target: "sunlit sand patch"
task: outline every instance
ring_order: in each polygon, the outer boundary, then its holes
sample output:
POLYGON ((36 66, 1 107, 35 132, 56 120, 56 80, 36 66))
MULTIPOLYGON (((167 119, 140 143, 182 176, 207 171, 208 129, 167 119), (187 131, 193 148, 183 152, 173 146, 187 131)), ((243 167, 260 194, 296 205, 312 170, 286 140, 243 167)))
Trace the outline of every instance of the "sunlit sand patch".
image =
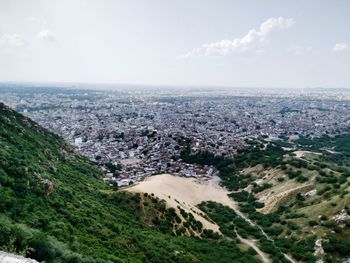
POLYGON ((152 176, 147 178, 143 181, 127 189, 129 192, 140 192, 152 194, 166 201, 168 206, 176 208, 179 206, 187 212, 191 212, 198 221, 202 222, 204 228, 219 232, 219 227, 215 224, 209 221, 200 214, 204 214, 201 210, 196 207, 196 205, 204 201, 214 201, 232 207, 236 207, 234 202, 227 196, 228 192, 225 188, 218 185, 219 178, 215 176, 209 180, 204 180, 175 176, 168 174, 159 174, 161 175, 152 176))

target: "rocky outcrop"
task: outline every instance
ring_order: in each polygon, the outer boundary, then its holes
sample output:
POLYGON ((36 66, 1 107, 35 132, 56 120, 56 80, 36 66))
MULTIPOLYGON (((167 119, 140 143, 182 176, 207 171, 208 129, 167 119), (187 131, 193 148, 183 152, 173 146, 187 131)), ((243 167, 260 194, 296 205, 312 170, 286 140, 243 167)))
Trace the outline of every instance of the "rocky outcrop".
POLYGON ((41 182, 43 183, 45 187, 45 191, 47 195, 49 195, 53 192, 54 186, 54 185, 50 180, 46 179, 41 182))
POLYGON ((44 184, 46 194, 49 195, 51 195, 53 191, 54 187, 54 183, 51 181, 47 179, 43 179, 40 175, 34 172, 33 175, 33 177, 39 181, 43 186, 44 184))
POLYGON ((323 248, 322 243, 329 242, 328 240, 322 239, 318 239, 315 241, 314 252, 314 256, 316 256, 318 258, 316 262, 317 263, 323 263, 324 261, 323 262, 323 257, 325 253, 323 248))
POLYGON ((343 210, 342 210, 336 214, 333 218, 338 226, 343 228, 344 227, 348 224, 350 224, 350 216, 344 208, 343 210))
POLYGON ((38 263, 38 261, 32 259, 24 258, 24 257, 0 251, 0 262, 3 263, 38 263))

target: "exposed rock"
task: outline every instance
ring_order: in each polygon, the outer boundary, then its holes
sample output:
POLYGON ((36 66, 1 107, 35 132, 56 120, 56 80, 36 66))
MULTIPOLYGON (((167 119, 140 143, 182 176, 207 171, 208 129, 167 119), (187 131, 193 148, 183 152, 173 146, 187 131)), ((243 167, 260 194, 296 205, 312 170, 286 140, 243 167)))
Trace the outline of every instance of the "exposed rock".
POLYGON ((316 195, 317 191, 318 190, 314 189, 312 190, 311 190, 305 193, 304 196, 307 197, 311 197, 316 195))
POLYGON ((55 166, 51 165, 50 164, 49 169, 50 172, 55 174, 57 172, 57 168, 55 166))
POLYGON ((69 159, 69 155, 67 151, 63 149, 60 151, 60 153, 64 161, 68 161, 69 159))
POLYGON ((50 195, 53 191, 54 187, 54 183, 47 179, 42 179, 42 177, 38 174, 34 172, 33 175, 33 177, 39 181, 39 182, 45 186, 45 191, 47 195, 50 195))
POLYGON ((24 257, 12 254, 3 252, 0 251, 0 262, 3 263, 39 263, 36 260, 25 258, 24 257))
POLYGON ((52 157, 52 153, 50 149, 46 148, 44 151, 44 153, 50 160, 52 157))
POLYGON ((34 171, 33 176, 34 178, 40 181, 42 180, 42 177, 39 175, 41 174, 39 174, 35 172, 34 171))
POLYGON ((322 239, 318 239, 315 241, 314 252, 313 254, 319 259, 315 262, 317 263, 321 263, 325 262, 323 260, 323 256, 325 253, 323 248, 322 245, 323 242, 329 242, 328 240, 322 239))
POLYGON ((45 191, 47 195, 49 195, 53 192, 54 186, 54 185, 50 180, 46 179, 41 182, 45 185, 45 191))
POLYGON ((333 218, 338 226, 343 228, 344 226, 345 228, 346 224, 349 224, 350 222, 350 216, 346 211, 345 209, 342 210, 333 217, 333 218))
POLYGON ((32 128, 32 124, 28 118, 24 118, 23 121, 23 122, 26 126, 30 128, 31 126, 32 128))

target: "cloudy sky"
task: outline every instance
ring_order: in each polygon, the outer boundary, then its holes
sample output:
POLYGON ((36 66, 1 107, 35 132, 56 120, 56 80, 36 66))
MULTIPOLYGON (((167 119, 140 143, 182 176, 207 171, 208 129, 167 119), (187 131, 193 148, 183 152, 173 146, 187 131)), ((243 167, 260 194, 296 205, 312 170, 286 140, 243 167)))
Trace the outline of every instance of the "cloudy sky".
POLYGON ((350 87, 350 1, 346 0, 265 0, 175 0, 22 0, 0 0, 0 81, 71 82, 115 83, 173 85, 208 85, 300 88, 311 87, 350 87))

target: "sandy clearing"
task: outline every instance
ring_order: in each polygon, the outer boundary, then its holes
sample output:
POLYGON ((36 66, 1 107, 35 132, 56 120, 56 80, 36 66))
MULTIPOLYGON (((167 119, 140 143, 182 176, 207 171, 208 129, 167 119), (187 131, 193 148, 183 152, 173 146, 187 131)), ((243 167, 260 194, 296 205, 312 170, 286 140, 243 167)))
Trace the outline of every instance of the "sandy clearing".
POLYGON ((214 225, 198 214, 203 213, 203 212, 195 206, 204 201, 214 201, 230 207, 232 209, 241 217, 247 221, 250 225, 256 225, 239 210, 237 204, 228 195, 229 191, 219 185, 220 179, 218 176, 214 176, 209 180, 200 180, 198 179, 175 176, 168 174, 161 174, 149 177, 148 177, 143 181, 133 186, 125 189, 128 191, 133 192, 140 192, 152 194, 166 201, 168 205, 176 208, 179 204, 184 209, 191 212, 195 212, 194 216, 197 215, 196 219, 202 222, 204 220, 209 223, 209 229, 218 229, 218 225, 214 225))
POLYGON ((295 154, 297 158, 301 158, 302 157, 306 155, 304 154, 310 154, 321 155, 321 153, 313 152, 309 151, 305 151, 300 150, 292 152, 295 154))
POLYGON ((251 174, 259 174, 264 171, 265 171, 265 167, 264 169, 263 165, 259 164, 258 165, 251 167, 246 168, 242 170, 242 173, 246 175, 251 174))
POLYGON ((300 158, 304 156, 305 152, 306 151, 294 151, 293 153, 295 154, 297 158, 300 158))
POLYGON ((285 151, 291 151, 295 149, 296 148, 290 147, 280 147, 285 151))
POLYGON ((188 178, 175 176, 168 174, 162 174, 160 175, 152 176, 147 178, 143 181, 127 189, 127 191, 133 192, 154 193, 154 195, 166 201, 168 205, 175 208, 178 206, 182 207, 185 211, 190 212, 194 215, 195 219, 203 223, 204 228, 211 229, 214 231, 219 232, 219 227, 206 219, 200 214, 205 214, 195 206, 204 201, 213 201, 236 208, 235 203, 226 195, 230 192, 218 185, 219 178, 214 176, 211 180, 206 181, 202 180, 200 181, 194 178, 188 178))
MULTIPOLYGON (((265 190, 255 194, 255 195, 259 200, 261 202, 265 203, 265 205, 270 202, 269 198, 273 198, 278 195, 284 192, 288 191, 292 189, 300 186, 300 184, 293 180, 286 180, 282 182, 274 185, 270 188, 265 189, 265 190)), ((281 173, 281 176, 286 177, 285 175, 281 173)))

